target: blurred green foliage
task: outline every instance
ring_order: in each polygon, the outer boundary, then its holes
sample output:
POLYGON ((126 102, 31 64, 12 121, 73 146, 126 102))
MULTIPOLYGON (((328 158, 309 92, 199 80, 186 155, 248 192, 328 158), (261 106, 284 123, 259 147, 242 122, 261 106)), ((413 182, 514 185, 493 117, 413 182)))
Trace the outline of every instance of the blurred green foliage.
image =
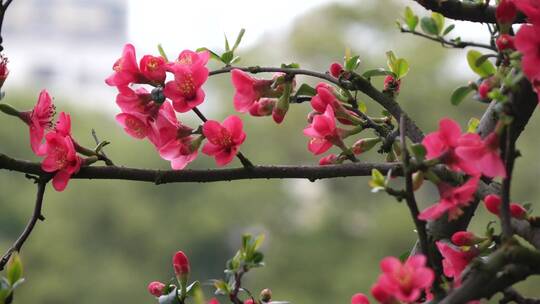
MULTIPOLYGON (((411 248, 415 238, 412 221, 405 206, 382 194, 370 194, 367 178, 349 178, 314 182, 291 180, 253 180, 204 184, 156 185, 123 181, 73 180, 64 193, 55 193, 50 187, 45 195, 44 222, 39 223, 22 252, 27 282, 17 291, 16 303, 66 304, 123 303, 152 303, 154 299, 146 292, 146 284, 153 280, 166 281, 173 276, 171 262, 172 254, 181 248, 191 258, 193 279, 220 278, 226 262, 239 247, 242 233, 266 233, 267 240, 262 248, 267 266, 247 274, 245 286, 255 294, 264 288, 272 288, 275 300, 289 300, 295 303, 347 303, 354 292, 369 292, 370 285, 377 279, 379 259, 388 255, 399 256, 411 248)), ((341 60, 346 46, 361 57, 360 70, 386 66, 384 52, 391 49, 410 62, 411 70, 403 82, 399 101, 424 130, 435 130, 440 117, 450 117, 458 120, 464 128, 471 117, 479 117, 486 106, 466 99, 458 108, 450 105, 450 95, 454 87, 475 79, 471 72, 469 79, 451 78, 458 54, 462 63, 466 60, 463 51, 443 49, 437 44, 399 33, 394 22, 402 13, 405 6, 390 0, 364 0, 346 4, 331 4, 309 13, 296 21, 291 31, 264 40, 250 51, 239 49, 244 65, 267 65, 296 62, 307 68, 326 70, 332 61, 341 60)), ((269 119, 244 116, 248 138, 241 150, 256 164, 315 164, 318 160, 306 150, 307 139, 302 135, 309 104, 293 106, 283 124, 278 126, 269 119)), ((113 142, 105 151, 119 165, 167 169, 169 164, 160 159, 149 143, 131 139, 113 122, 113 115, 79 106, 57 98, 57 110, 71 112, 75 137, 82 145, 93 146, 91 129, 95 128, 100 138, 113 142)), ((0 175, 0 248, 6 249, 22 229, 33 208, 35 186, 21 174, 2 171, 0 175)), ((540 165, 535 159, 540 151, 534 130, 540 127, 536 116, 517 144, 523 155, 517 162, 513 197, 520 202, 535 202, 540 196, 536 178, 540 165)), ((0 119, 0 152, 20 158, 38 161, 30 152, 26 128, 13 118, 2 115, 0 119)), ((203 109, 213 117, 221 118, 232 112, 232 92, 229 76, 218 76, 208 87, 214 93, 203 109)), ((9 91, 5 101, 19 108, 29 108, 39 93, 28 90, 22 95, 9 91)), ((425 186, 418 194, 418 201, 425 207, 437 198, 431 186, 425 186)), ((480 208, 473 224, 476 233, 482 233, 490 217, 480 208)), ((535 279, 521 285, 527 295, 540 296, 535 279)), ((214 161, 202 155, 190 168, 213 168, 214 161)), ((381 109, 365 98, 370 114, 377 115, 381 109)), ((382 160, 375 152, 361 157, 363 161, 382 160)))

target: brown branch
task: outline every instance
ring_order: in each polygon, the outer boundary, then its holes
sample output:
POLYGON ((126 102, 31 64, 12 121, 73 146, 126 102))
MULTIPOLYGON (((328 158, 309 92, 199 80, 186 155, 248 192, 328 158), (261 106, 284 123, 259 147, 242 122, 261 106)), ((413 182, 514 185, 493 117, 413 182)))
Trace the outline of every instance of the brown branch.
MULTIPOLYGON (((157 184, 195 182, 201 183, 250 179, 284 179, 288 178, 307 179, 313 181, 320 179, 355 176, 369 176, 373 168, 385 173, 390 170, 398 176, 401 172, 401 165, 397 163, 354 163, 350 164, 323 166, 255 166, 249 169, 243 168, 188 170, 160 170, 132 168, 115 166, 106 166, 84 167, 71 178, 80 179, 101 179, 124 180, 151 182, 157 184)), ((52 174, 42 171, 40 164, 12 158, 0 153, 0 169, 2 169, 41 176, 49 176, 52 174)))
POLYGON ((21 234, 13 244, 2 257, 0 260, 0 271, 3 270, 9 259, 11 255, 14 251, 21 251, 22 247, 32 232, 34 228, 37 221, 42 218, 42 207, 44 194, 46 187, 46 185, 49 180, 48 178, 41 178, 37 180, 37 192, 35 204, 33 213, 26 226, 21 234))
MULTIPOLYGON (((511 221, 511 225, 515 234, 516 234, 523 238, 533 245, 536 248, 540 250, 540 227, 532 225, 530 221, 526 220, 520 220, 512 218, 511 221)), ((538 221, 538 218, 533 220, 538 221)))
MULTIPOLYGON (((469 3, 457 0, 414 0, 419 4, 425 8, 441 14, 446 17, 451 19, 483 23, 496 23, 495 11, 497 7, 481 4, 469 3)), ((513 23, 521 23, 525 22, 525 18, 521 13, 513 23)))
POLYGON ((414 31, 401 27, 400 29, 402 33, 408 33, 428 39, 437 42, 441 43, 442 46, 453 48, 457 48, 462 49, 468 47, 477 47, 487 49, 493 51, 497 51, 497 49, 490 45, 479 43, 468 41, 457 41, 447 40, 442 37, 438 36, 436 37, 425 34, 420 32, 414 31))
POLYGON ((505 144, 504 155, 506 174, 506 176, 503 180, 502 194, 501 197, 502 202, 501 207, 501 217, 502 235, 503 239, 508 239, 513 235, 513 230, 511 225, 510 206, 510 202, 512 174, 513 169, 514 165, 515 155, 515 143, 511 137, 511 130, 512 126, 510 123, 506 128, 505 144))

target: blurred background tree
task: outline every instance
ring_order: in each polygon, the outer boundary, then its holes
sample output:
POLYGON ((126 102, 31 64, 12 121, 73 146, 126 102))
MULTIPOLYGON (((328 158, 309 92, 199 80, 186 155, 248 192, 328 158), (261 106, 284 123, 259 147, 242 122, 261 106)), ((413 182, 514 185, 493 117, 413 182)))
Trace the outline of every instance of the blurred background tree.
MULTIPOLYGON (((38 226, 22 254, 25 264, 27 282, 17 293, 17 303, 149 303, 153 301, 145 288, 152 279, 165 281, 172 277, 171 256, 178 249, 184 250, 191 259, 194 279, 222 278, 225 262, 236 251, 242 232, 266 233, 267 241, 264 248, 267 266, 247 275, 245 286, 256 294, 263 288, 272 288, 275 300, 287 300, 297 303, 347 303, 354 292, 368 292, 378 273, 378 260, 387 255, 398 256, 410 249, 415 239, 412 221, 403 215, 408 212, 405 206, 384 195, 371 194, 365 177, 313 182, 298 180, 265 180, 196 184, 155 185, 121 181, 73 181, 64 193, 48 190, 44 210, 46 221, 38 226)), ((485 105, 469 100, 457 108, 449 104, 449 97, 453 88, 475 78, 458 68, 465 60, 462 51, 444 49, 435 43, 399 33, 394 24, 407 4, 416 8, 411 2, 386 0, 360 0, 337 4, 331 2, 298 18, 290 30, 265 36, 257 46, 242 50, 242 65, 278 65, 282 63, 299 62, 304 67, 325 71, 332 61, 340 61, 347 47, 362 59, 361 70, 385 65, 384 52, 391 49, 411 62, 411 72, 403 84, 399 101, 424 130, 435 130, 438 118, 446 116, 454 118, 465 126, 470 117, 481 115, 485 105)), ((277 126, 268 118, 245 117, 248 138, 241 150, 257 164, 314 164, 319 160, 306 151, 307 140, 302 134, 309 109, 307 105, 294 105, 282 125, 277 126)), ((75 136, 82 145, 92 146, 91 128, 96 129, 99 137, 113 142, 105 151, 117 164, 153 168, 168 168, 148 143, 131 139, 115 124, 111 113, 79 107, 76 100, 57 98, 57 110, 71 112, 75 136)), ((34 186, 21 175, 2 172, 0 176, 0 248, 7 248, 23 227, 32 210, 34 186)), ((535 176, 540 168, 535 159, 540 149, 531 130, 540 127, 534 118, 518 144, 523 154, 517 165, 514 197, 521 202, 533 202, 540 198, 535 176)), ((1 152, 21 158, 36 160, 31 154, 25 127, 9 117, 0 116, 1 152)), ((214 118, 220 118, 232 113, 232 92, 229 75, 213 78, 207 88, 212 92, 203 109, 214 118)), ((23 109, 34 103, 38 90, 8 91, 7 102, 23 109)), ((531 279, 520 286, 526 295, 539 296, 538 280, 531 279)), ((480 232, 491 218, 480 209, 472 227, 480 232)), ((418 198, 423 207, 435 200, 434 189, 423 189, 418 198)), ((212 159, 200 157, 191 168, 215 167, 212 159)), ((369 113, 375 114, 382 110, 366 98, 369 113)), ((378 154, 361 156, 362 161, 381 159, 378 154)))

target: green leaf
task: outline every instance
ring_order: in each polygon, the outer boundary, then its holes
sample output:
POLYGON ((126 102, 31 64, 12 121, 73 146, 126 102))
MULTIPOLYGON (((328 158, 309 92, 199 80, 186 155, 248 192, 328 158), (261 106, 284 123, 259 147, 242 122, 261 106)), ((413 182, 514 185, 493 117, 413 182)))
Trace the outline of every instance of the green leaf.
POLYGON ((421 20, 420 24, 423 31, 427 34, 437 36, 439 32, 438 31, 437 23, 436 22, 433 18, 429 17, 423 17, 421 20))
POLYGON ((160 53, 161 57, 163 57, 167 62, 168 60, 168 58, 163 48, 161 43, 157 45, 158 51, 160 53))
POLYGON ((411 8, 407 6, 405 9, 404 19, 410 31, 415 31, 416 28, 418 24, 419 20, 418 16, 415 15, 411 8))
POLYGON ((231 50, 230 47, 228 39, 226 35, 227 34, 224 34, 225 44, 225 51, 228 52, 231 50))
POLYGON ((216 289, 216 293, 228 295, 230 292, 231 291, 228 284, 225 281, 221 280, 215 280, 214 279, 213 284, 216 289))
POLYGON ((372 188, 372 192, 377 192, 385 189, 385 180, 384 175, 378 170, 373 168, 372 173, 372 178, 369 183, 370 187, 372 188))
POLYGON ((262 262, 264 258, 264 254, 259 251, 255 251, 253 255, 252 263, 257 264, 263 263, 262 262))
POLYGON ((201 287, 201 285, 199 281, 194 281, 193 283, 189 285, 186 289, 186 293, 188 297, 190 297, 194 296, 197 289, 201 287))
POLYGON ((260 248, 260 247, 263 243, 265 239, 265 235, 263 234, 259 234, 254 241, 252 249, 255 251, 260 248))
POLYGON ((394 69, 396 69, 392 71, 396 74, 397 79, 401 79, 406 76, 409 71, 409 65, 406 59, 401 58, 394 62, 394 69))
POLYGON ((481 61, 481 57, 484 56, 479 52, 475 50, 470 50, 467 54, 467 60, 470 67, 476 74, 483 78, 489 77, 490 76, 496 73, 496 69, 495 67, 490 61, 486 60, 482 62, 481 61), (482 64, 476 65, 479 60, 481 63, 482 64))
POLYGON ((16 283, 18 280, 22 278, 23 272, 23 267, 22 262, 19 255, 17 251, 14 251, 11 255, 11 256, 7 264, 7 278, 8 282, 12 285, 16 283))
POLYGON ((351 71, 351 72, 357 69, 361 61, 359 60, 360 56, 354 56, 345 61, 345 70, 347 71, 351 71))
POLYGON ((394 52, 392 51, 388 51, 387 53, 386 51, 387 61, 387 65, 391 71, 394 71, 394 65, 397 59, 397 58, 394 52))
POLYGON ((177 293, 177 289, 176 288, 168 294, 166 295, 160 296, 158 300, 159 304, 180 304, 177 293))
POLYGON ((224 53, 223 53, 221 57, 221 61, 222 61, 226 64, 230 64, 233 59, 234 55, 233 51, 228 51, 224 53))
POLYGON ((446 28, 443 33, 442 36, 444 36, 450 33, 455 27, 455 26, 456 25, 452 24, 447 27, 446 28))
POLYGON ((245 33, 245 29, 242 28, 240 31, 234 44, 232 50, 235 51, 241 42, 242 39, 245 33))
POLYGON ((443 31, 445 22, 445 17, 439 13, 433 12, 432 14, 432 18, 437 28, 437 35, 441 35, 439 34, 443 31))
POLYGON ((394 73, 390 71, 386 70, 382 68, 378 68, 376 69, 372 69, 364 72, 362 75, 365 78, 369 78, 367 79, 377 76, 381 76, 394 75, 394 73))
POLYGON ((361 101, 359 101, 358 104, 358 110, 363 113, 367 113, 367 106, 365 102, 361 101))
POLYGON ((470 133, 474 133, 476 132, 479 125, 480 124, 480 120, 476 118, 472 117, 468 122, 467 132, 470 133))
POLYGON ((285 68, 296 69, 300 68, 300 64, 296 63, 292 63, 288 64, 281 64, 281 68, 285 68))
POLYGON ((212 59, 217 60, 221 62, 222 62, 221 57, 216 53, 205 47, 201 47, 196 50, 196 52, 207 51, 209 52, 212 59))
POLYGON ((296 93, 296 96, 315 96, 317 93, 316 89, 307 84, 303 83, 298 89, 296 93))
POLYGON ((411 252, 407 251, 403 253, 399 256, 399 260, 402 262, 404 262, 409 258, 410 254, 410 253, 411 252))
POLYGON ((230 63, 231 65, 236 63, 240 61, 241 59, 241 57, 239 56, 235 56, 231 61, 230 63))
POLYGON ((413 154, 417 160, 422 161, 424 160, 427 153, 427 151, 425 147, 422 144, 418 143, 410 146, 411 150, 413 154))
POLYGON ((451 96, 451 101, 452 105, 456 106, 460 104, 467 95, 473 91, 475 91, 469 86, 462 86, 455 89, 451 96))

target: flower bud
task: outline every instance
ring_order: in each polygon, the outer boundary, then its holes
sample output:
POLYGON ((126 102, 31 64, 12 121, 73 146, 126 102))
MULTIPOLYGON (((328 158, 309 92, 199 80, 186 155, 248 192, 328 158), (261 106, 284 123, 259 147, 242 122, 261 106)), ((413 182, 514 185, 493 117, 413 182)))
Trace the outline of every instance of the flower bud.
POLYGON ((2 87, 4 83, 8 76, 9 72, 8 68, 7 67, 8 59, 2 55, 0 53, 0 88, 2 87))
POLYGON ((220 302, 216 299, 218 298, 213 298, 209 300, 208 304, 220 304, 220 302))
POLYGON ((245 304, 255 304, 255 301, 251 298, 247 299, 242 303, 245 304))
POLYGON ((454 233, 451 238, 452 243, 453 243, 458 246, 472 246, 482 241, 483 239, 478 237, 474 234, 470 232, 466 231, 460 231, 455 233, 454 233))
POLYGON ((527 215, 527 211, 524 207, 519 204, 515 203, 511 203, 510 206, 510 213, 513 218, 520 219, 525 219, 527 215))
POLYGON ((280 124, 283 120, 289 108, 289 101, 292 90, 292 83, 289 82, 284 84, 284 90, 282 95, 279 99, 274 108, 272 114, 273 119, 276 123, 280 124))
POLYGON ((368 304, 370 303, 368 299, 365 294, 360 293, 356 293, 358 294, 354 294, 351 299, 351 304, 368 304))
POLYGON ((320 165, 332 165, 337 163, 338 158, 335 154, 331 154, 327 156, 320 159, 319 164, 320 165))
POLYGON ((189 261, 186 255, 181 251, 179 251, 174 255, 173 260, 173 264, 174 270, 178 280, 181 284, 185 286, 186 285, 190 270, 190 266, 189 261))
POLYGON ((489 78, 484 80, 483 80, 481 84, 479 85, 478 90, 478 94, 480 98, 484 100, 488 99, 488 95, 492 88, 492 82, 489 78))
POLYGON ((515 50, 514 37, 510 35, 506 34, 503 34, 499 36, 496 41, 496 45, 499 51, 510 50, 515 50))
POLYGON ((272 298, 272 293, 270 289, 266 288, 267 289, 263 289, 260 294, 260 298, 262 302, 270 302, 272 298))
POLYGON ((490 194, 484 198, 484 204, 487 210, 491 213, 497 215, 499 215, 499 208, 501 204, 501 200, 499 196, 492 194, 490 194))
POLYGON ((389 75, 385 77, 384 82, 384 91, 386 92, 390 92, 396 95, 398 94, 400 90, 401 80, 397 79, 396 79, 391 75, 389 75))
POLYGON ((413 191, 417 191, 423 185, 424 179, 424 175, 423 171, 418 171, 414 173, 412 177, 413 185, 413 191))
POLYGON ((156 297, 160 297, 163 293, 164 290, 166 286, 163 283, 156 281, 149 283, 147 288, 150 294, 151 294, 156 297))
POLYGON ((342 65, 336 62, 332 63, 329 70, 331 75, 334 77, 339 78, 339 77, 344 70, 342 65))
POLYGON ((376 144, 380 142, 382 140, 379 138, 366 138, 358 140, 356 143, 354 143, 352 147, 352 151, 355 155, 359 155, 364 152, 368 151, 373 148, 376 144))
POLYGON ((262 98, 256 102, 251 105, 249 109, 249 113, 253 116, 259 117, 262 116, 267 116, 271 115, 275 106, 277 101, 276 99, 266 98, 262 98))

